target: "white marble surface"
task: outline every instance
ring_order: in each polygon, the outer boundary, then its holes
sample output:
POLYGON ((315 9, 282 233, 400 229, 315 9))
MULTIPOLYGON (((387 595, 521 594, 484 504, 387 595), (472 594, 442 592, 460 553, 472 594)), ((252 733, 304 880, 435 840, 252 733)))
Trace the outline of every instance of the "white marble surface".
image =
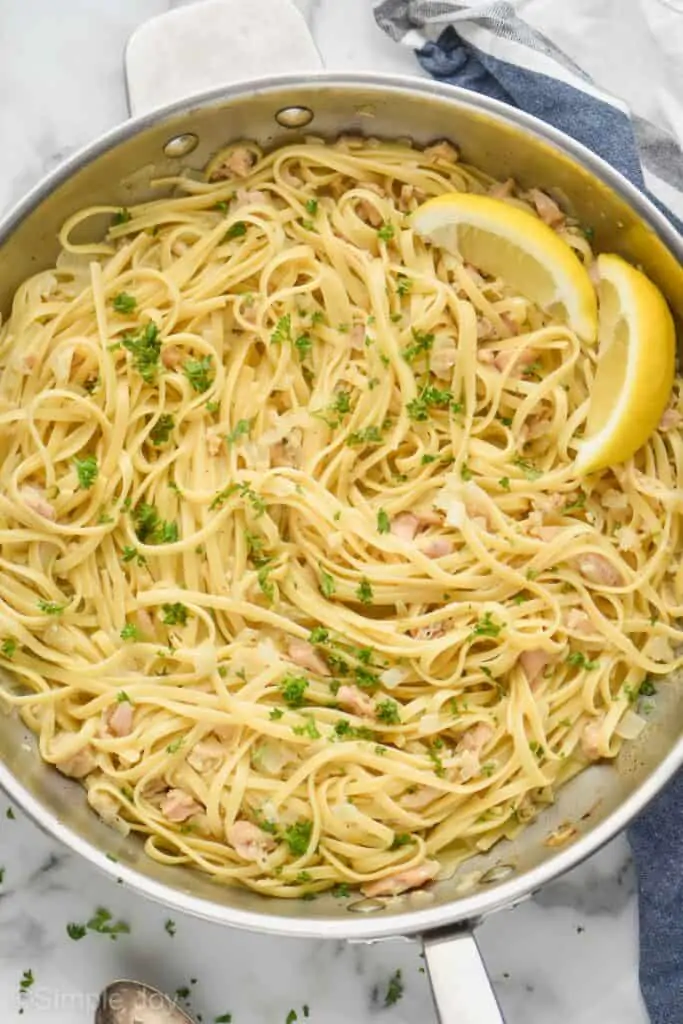
MULTIPOLYGON (((207 1024, 220 1014, 232 1013, 234 1024, 284 1024, 288 1011, 309 1005, 311 1024, 368 1024, 373 1020, 433 1024, 435 1016, 417 945, 397 942, 360 946, 276 939, 238 933, 175 915, 176 935, 170 936, 163 927, 169 913, 101 877, 36 830, 17 810, 14 819, 6 817, 7 802, 0 793, 0 867, 5 868, 0 889, 0 1019, 3 1024, 90 1024, 98 991, 114 977, 135 976, 170 991, 189 986, 193 1011, 207 1024), (97 906, 107 906, 132 929, 115 942, 92 932, 77 943, 67 936, 66 924, 85 921, 97 906), (403 972, 406 993, 393 1009, 382 1006, 389 976, 399 967, 403 972), (22 997, 19 982, 29 968, 36 981, 22 997)), ((480 929, 481 944, 509 1024, 646 1024, 637 984, 637 926, 633 876, 625 841, 620 841, 519 908, 490 918, 480 929)), ((143 20, 175 4, 157 0, 0 0, 0 138, 3 143, 0 208, 5 208, 66 155, 127 115, 121 58, 128 34, 143 20)), ((315 40, 328 68, 365 68, 421 74, 412 55, 391 43, 374 27, 370 0, 296 0, 310 19, 315 40)))

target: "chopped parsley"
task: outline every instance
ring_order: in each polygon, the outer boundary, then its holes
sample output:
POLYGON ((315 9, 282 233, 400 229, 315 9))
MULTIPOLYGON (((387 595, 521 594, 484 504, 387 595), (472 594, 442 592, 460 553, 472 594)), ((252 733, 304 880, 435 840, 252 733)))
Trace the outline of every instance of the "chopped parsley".
POLYGON ((366 604, 371 604, 373 601, 373 590, 371 584, 366 578, 362 578, 360 584, 355 590, 355 594, 361 603, 366 604))
POLYGON ((497 637, 501 631, 503 627, 493 621, 491 612, 486 612, 483 617, 476 622, 470 634, 471 637, 497 637))
POLYGON ((567 663, 575 667, 584 669, 588 671, 599 668, 599 662, 595 660, 590 660, 585 653, 579 651, 569 652, 567 659, 567 663))
POLYGON ((473 473, 469 468, 467 463, 463 463, 460 470, 461 479, 466 482, 471 480, 473 477, 473 473))
POLYGON ((130 698, 128 694, 123 690, 117 691, 116 699, 117 703, 132 703, 130 698))
POLYGON ((647 677, 641 684, 638 691, 638 696, 652 696, 656 695, 657 691, 652 681, 647 677))
POLYGON ((122 346, 131 354, 133 366, 147 384, 153 385, 156 381, 159 365, 161 346, 158 329, 154 323, 150 321, 136 332, 126 332, 121 341, 122 346))
POLYGON ((272 602, 275 596, 275 590, 274 585, 269 578, 269 573, 273 570, 274 566, 268 564, 264 564, 258 569, 257 576, 257 582, 260 589, 267 599, 272 602))
POLYGON ((214 379, 211 375, 212 369, 212 356, 204 356, 198 359, 190 359, 185 362, 183 366, 183 372, 188 380, 193 390, 199 393, 205 393, 211 386, 214 379))
POLYGON ((435 338, 434 334, 423 333, 412 327, 411 331, 413 339, 413 343, 403 350, 403 356, 409 362, 411 362, 420 355, 427 353, 431 350, 435 338))
POLYGON ((378 238, 383 241, 388 242, 394 238, 395 233, 395 229, 393 225, 385 221, 378 229, 377 232, 378 238))
POLYGON ((165 930, 171 937, 175 936, 176 932, 176 927, 175 922, 171 919, 167 919, 164 926, 165 930))
POLYGON ((363 726, 359 727, 352 726, 348 719, 339 718, 334 726, 334 737, 339 740, 351 740, 355 739, 362 740, 370 740, 374 739, 374 733, 368 728, 363 726))
POLYGON ((393 850, 399 849, 406 845, 410 844, 413 840, 412 836, 408 833, 397 833, 394 837, 390 849, 393 850))
POLYGON ((386 699, 375 705, 375 712, 378 720, 383 723, 388 725, 401 723, 401 718, 399 710, 399 706, 397 702, 391 699, 386 699))
POLYGON ((38 607, 41 612, 50 615, 58 615, 62 613, 66 606, 52 601, 48 601, 41 599, 38 602, 38 607))
POLYGON ((226 232, 223 240, 229 240, 245 236, 247 232, 247 226, 245 222, 241 220, 238 220, 232 225, 230 227, 226 232))
POLYGON ((5 658, 11 659, 15 654, 17 647, 17 641, 13 638, 5 638, 0 645, 0 652, 5 658))
POLYGON ((532 481, 539 479, 542 475, 542 471, 535 467, 533 463, 528 460, 521 458, 515 458, 513 461, 513 465, 522 470, 523 473, 527 480, 532 481))
POLYGON ((349 883, 339 883, 331 889, 331 895, 337 898, 348 898, 352 895, 349 883))
POLYGON ((135 547, 126 544, 122 550, 122 560, 125 564, 134 560, 139 566, 143 566, 147 563, 145 557, 139 553, 135 547))
POLYGON ((88 930, 101 934, 107 935, 115 940, 119 934, 127 934, 131 931, 128 924, 122 921, 114 922, 111 912, 104 908, 99 906, 93 916, 86 924, 88 930))
POLYGON ((292 340, 291 329, 291 314, 286 314, 277 320, 275 328, 271 334, 271 343, 280 343, 292 340))
POLYGON ((377 444, 381 444, 383 439, 380 427, 373 425, 351 433, 346 440, 346 445, 351 447, 364 445, 377 444))
POLYGON ((226 440, 229 446, 235 443, 243 436, 248 436, 251 428, 251 420, 245 419, 240 419, 233 430, 226 435, 226 440))
POLYGON ((282 718, 284 714, 283 710, 279 708, 272 708, 269 714, 269 719, 275 721, 276 721, 282 718))
POLYGON ((423 422, 429 419, 429 409, 436 407, 441 407, 453 401, 453 396, 452 392, 446 389, 442 389, 430 384, 423 386, 418 396, 410 401, 406 406, 408 414, 411 420, 418 422, 423 422))
POLYGON ((564 506, 562 512, 566 514, 567 513, 584 509, 586 502, 587 495, 582 490, 576 500, 564 506))
POLYGON ((20 981, 20 989, 23 994, 34 984, 35 980, 33 973, 31 969, 24 970, 24 972, 20 981))
POLYGON ((170 754, 174 754, 179 751, 183 744, 183 737, 178 737, 166 746, 166 752, 170 754))
POLYGON ((377 529, 380 534, 387 534, 390 530, 390 521, 388 515, 384 509, 379 509, 377 515, 377 529))
POLYGON ((305 206, 306 212, 311 216, 315 216, 318 211, 318 199, 312 198, 306 201, 305 206))
POLYGON ((391 977, 388 983, 384 1001, 385 1008, 395 1005, 403 997, 404 991, 404 987, 402 979, 402 972, 399 968, 391 977))
POLYGON ((135 525, 135 531, 138 538, 142 543, 172 543, 178 540, 178 529, 176 523, 160 519, 155 506, 145 502, 140 502, 133 511, 133 517, 135 525))
POLYGON ((68 923, 66 927, 67 934, 73 941, 78 941, 86 936, 87 930, 85 925, 73 923, 68 923))
POLYGON ((214 1024, 232 1024, 232 1013, 226 1013, 221 1015, 214 1018, 214 1024))
POLYGON ((158 446, 167 442, 175 425, 174 417, 170 414, 164 413, 159 418, 150 432, 150 438, 153 444, 158 446))
POLYGON ((311 836, 312 830, 312 823, 310 820, 302 819, 287 828, 284 832, 284 838, 288 846, 291 853, 296 856, 303 856, 307 851, 311 836))
POLYGON ((332 597, 336 591, 336 583, 334 577, 328 573, 320 566, 320 584, 319 582, 320 589, 324 596, 328 598, 332 597))
POLYGON ((298 352, 301 359, 305 358, 312 348, 312 340, 309 334, 304 333, 297 337, 294 342, 294 345, 298 352))
POLYGON ((121 208, 112 216, 112 226, 118 226, 127 223, 131 220, 132 216, 129 210, 125 208, 121 208))
POLYGON ((174 603, 166 603, 162 605, 163 616, 162 619, 163 624, 171 626, 177 625, 186 626, 189 614, 189 612, 185 605, 179 602, 174 603))
POLYGON ((407 277, 399 274, 397 278, 396 287, 396 291, 399 296, 403 297, 411 290, 413 282, 407 277))
POLYGON ((121 639, 125 641, 132 640, 137 640, 139 637, 139 631, 137 626, 132 623, 126 623, 120 632, 121 639))
POLYGON ((83 489, 90 489, 94 484, 97 479, 99 472, 99 468, 96 456, 90 455, 82 459, 75 458, 74 463, 80 487, 83 489))
POLYGON ((325 644, 329 642, 330 638, 329 630, 325 629, 324 627, 316 626, 310 631, 308 639, 311 644, 325 644))
POLYGON ((125 292, 119 292, 114 298, 112 302, 112 306, 117 313, 128 314, 135 310, 137 303, 135 297, 125 292))
POLYGON ((314 740, 322 737, 317 727, 315 720, 312 715, 305 716, 305 724, 302 726, 296 726, 292 727, 292 730, 295 735, 305 735, 314 740))
POLYGON ((285 1024, 294 1024, 298 1019, 298 1015, 294 1009, 290 1009, 285 1020, 285 1024))
POLYGON ((279 685, 283 700, 291 708, 298 708, 303 706, 305 702, 305 694, 308 687, 308 680, 302 676, 298 676, 286 675, 281 681, 279 685))
POLYGON ((428 748, 428 755, 434 766, 434 773, 439 777, 445 777, 445 769, 439 752, 443 747, 443 740, 440 738, 436 738, 428 748))
POLYGON ((510 481, 509 477, 505 477, 501 478, 498 482, 502 489, 509 492, 511 488, 510 481))

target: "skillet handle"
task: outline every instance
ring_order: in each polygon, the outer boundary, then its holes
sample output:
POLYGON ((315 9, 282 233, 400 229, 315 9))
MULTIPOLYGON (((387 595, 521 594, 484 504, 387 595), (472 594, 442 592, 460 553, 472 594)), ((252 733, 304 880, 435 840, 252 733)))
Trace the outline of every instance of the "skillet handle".
POLYGON ((456 930, 447 928, 425 934, 422 938, 427 968, 437 1009, 440 1024, 504 1024, 504 1019, 473 933, 466 928, 456 930))
POLYGON ((131 35, 126 48, 125 67, 129 110, 136 116, 209 90, 223 88, 240 81, 290 72, 306 73, 322 68, 322 61, 302 13, 294 0, 202 0, 196 3, 172 9, 143 23, 131 35))

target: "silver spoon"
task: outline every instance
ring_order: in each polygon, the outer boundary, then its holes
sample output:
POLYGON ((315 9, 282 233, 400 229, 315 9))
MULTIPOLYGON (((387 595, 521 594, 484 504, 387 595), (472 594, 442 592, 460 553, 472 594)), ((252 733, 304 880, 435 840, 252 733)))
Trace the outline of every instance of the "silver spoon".
POLYGON ((167 996, 151 986, 134 981, 120 980, 110 984, 101 993, 95 1015, 95 1024, 194 1024, 191 1018, 167 996))

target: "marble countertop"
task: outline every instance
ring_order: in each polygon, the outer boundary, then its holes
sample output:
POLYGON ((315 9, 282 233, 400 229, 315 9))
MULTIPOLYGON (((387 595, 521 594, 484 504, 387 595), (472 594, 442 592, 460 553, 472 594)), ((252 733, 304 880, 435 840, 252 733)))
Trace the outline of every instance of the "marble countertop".
MULTIPOLYGON (((232 931, 174 914, 173 926, 166 911, 107 880, 37 830, 0 795, 0 999, 2 1024, 91 1024, 98 991, 115 977, 137 977, 172 993, 187 987, 192 1010, 206 1024, 229 1012, 235 1024, 283 1024, 291 1009, 304 1021, 303 1005, 310 1007, 310 1024, 367 1024, 377 1018, 398 1024, 435 1024, 436 1018, 416 943, 386 942, 365 946, 278 939, 232 931), (98 907, 105 907, 131 928, 115 940, 92 931, 77 942, 68 936, 67 924, 85 922, 98 907), (389 977, 400 967, 404 983, 404 996, 390 1009, 383 1005, 389 977), (21 991, 26 971, 32 972, 33 984, 21 991)), ((637 913, 634 879, 627 845, 621 838, 581 867, 515 909, 488 918, 477 934, 509 1024, 647 1024, 637 985, 637 913)), ((3 5, 0 44, 0 133, 4 146, 0 209, 4 209, 64 157, 127 116, 121 54, 134 26, 176 4, 159 0, 24 0, 3 5)), ((391 43, 374 25, 371 0, 296 0, 308 19, 325 64, 334 69, 367 69, 422 74, 412 54, 391 43)))

